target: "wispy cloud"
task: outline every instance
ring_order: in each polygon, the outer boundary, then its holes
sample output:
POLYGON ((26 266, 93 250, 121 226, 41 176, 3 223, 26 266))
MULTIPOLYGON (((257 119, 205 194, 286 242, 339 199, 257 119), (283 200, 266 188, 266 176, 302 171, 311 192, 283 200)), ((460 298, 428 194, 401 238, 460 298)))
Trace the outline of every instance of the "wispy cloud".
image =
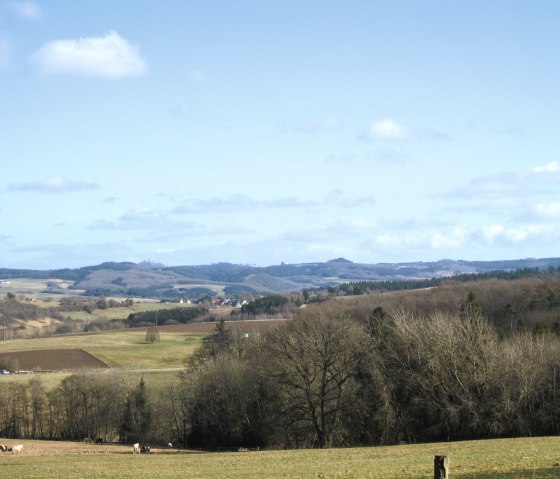
POLYGON ((366 159, 369 161, 378 162, 380 163, 399 164, 409 161, 411 157, 403 148, 397 145, 384 145, 380 147, 373 150, 366 155, 366 159))
POLYGON ((499 224, 495 224, 484 227, 473 235, 473 238, 488 245, 492 245, 497 244, 503 246, 512 246, 524 242, 531 241, 553 230, 551 226, 535 224, 531 224, 513 228, 499 224))
POLYGON ((520 194, 526 187, 525 183, 518 175, 511 173, 500 174, 474 178, 465 185, 437 196, 442 196, 451 199, 460 200, 473 198, 478 199, 502 199, 520 194))
POLYGON ((530 207, 516 217, 515 219, 520 222, 531 221, 556 221, 558 217, 560 217, 560 201, 554 201, 552 202, 541 202, 530 207))
POLYGON ((31 21, 36 21, 42 18, 43 14, 42 10, 38 3, 30 0, 17 0, 15 1, 11 1, 6 4, 6 7, 20 17, 26 20, 31 21))
POLYGON ((535 173, 556 173, 560 172, 560 163, 557 161, 552 161, 552 162, 542 165, 535 166, 532 171, 535 173))
POLYGON ((83 181, 78 181, 72 180, 62 177, 50 177, 44 179, 25 182, 18 182, 8 186, 7 190, 13 192, 26 192, 49 193, 63 193, 87 190, 91 190, 99 188, 99 184, 83 181))
POLYGON ((368 132, 371 137, 381 139, 402 139, 407 137, 407 132, 405 128, 394 120, 389 118, 387 118, 380 121, 372 123, 369 128, 368 132))
POLYGON ((148 69, 147 65, 140 55, 139 48, 112 30, 104 36, 98 37, 89 37, 74 39, 56 40, 45 44, 31 56, 31 64, 41 73, 47 75, 67 75, 113 79, 125 77, 143 75, 148 69))
POLYGON ((551 203, 540 203, 535 206, 534 209, 535 214, 539 216, 550 217, 555 217, 560 216, 560 202, 555 202, 551 203))
POLYGON ((191 81, 197 83, 202 83, 207 82, 208 78, 207 74, 202 71, 198 69, 191 69, 187 74, 187 78, 191 81))
POLYGON ((526 201, 531 197, 538 196, 557 195, 560 178, 560 163, 554 161, 544 165, 538 165, 527 171, 519 173, 507 172, 473 178, 464 185, 434 196, 445 198, 455 204, 463 202, 479 203, 486 202, 489 208, 493 205, 497 207, 519 207, 522 201, 526 201))
POLYGON ((325 206, 343 208, 352 208, 368 204, 371 205, 375 203, 375 199, 371 196, 359 196, 345 193, 338 190, 332 190, 326 194, 317 196, 285 197, 264 200, 260 199, 255 199, 245 195, 234 195, 229 197, 217 198, 212 198, 208 200, 189 200, 178 206, 171 211, 174 213, 180 214, 195 213, 205 213, 209 212, 218 213, 226 213, 238 211, 249 211, 258 209, 283 208, 287 209, 294 208, 316 208, 325 206))
POLYGON ((440 249, 448 248, 457 249, 463 246, 467 239, 467 233, 464 227, 460 226, 456 226, 448 230, 441 231, 430 229, 425 230, 421 229, 407 232, 386 232, 376 235, 374 239, 376 243, 380 245, 389 246, 440 249))
POLYGON ((446 134, 436 130, 422 126, 405 126, 391 118, 386 118, 372 123, 359 134, 358 138, 364 140, 378 140, 388 142, 398 142, 409 141, 413 142, 436 141, 449 141, 451 138, 446 134))

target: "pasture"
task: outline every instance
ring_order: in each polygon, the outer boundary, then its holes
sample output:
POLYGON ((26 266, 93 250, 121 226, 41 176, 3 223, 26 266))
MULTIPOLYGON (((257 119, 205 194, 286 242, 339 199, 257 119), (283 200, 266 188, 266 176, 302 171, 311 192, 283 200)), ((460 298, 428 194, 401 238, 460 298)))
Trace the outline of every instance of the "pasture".
MULTIPOLYGON (((428 479, 433 477, 433 457, 442 454, 450 457, 450 477, 457 479, 551 479, 560 477, 560 437, 547 437, 442 443, 388 447, 311 450, 282 450, 218 453, 208 453, 152 448, 153 453, 148 455, 132 455, 132 445, 96 445, 74 442, 16 441, 25 446, 20 456, 4 453, 0 454, 0 467, 3 477, 14 479, 34 478, 42 479, 53 478, 70 479, 87 477, 95 479, 114 478, 131 479, 144 478, 253 479, 269 478, 274 479, 359 479, 428 479)), ((0 440, 1 444, 16 445, 15 440, 0 440)))

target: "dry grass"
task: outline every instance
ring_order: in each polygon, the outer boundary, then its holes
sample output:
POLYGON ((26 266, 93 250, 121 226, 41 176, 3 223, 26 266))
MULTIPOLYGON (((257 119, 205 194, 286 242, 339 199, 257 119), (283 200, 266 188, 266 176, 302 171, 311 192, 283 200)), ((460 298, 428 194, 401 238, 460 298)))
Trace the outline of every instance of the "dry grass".
POLYGON ((8 445, 23 444, 24 449, 20 457, 0 453, 0 469, 2 476, 13 479, 34 478, 144 478, 255 479, 269 478, 274 479, 294 478, 307 479, 355 479, 359 478, 378 479, 416 479, 433 477, 433 455, 444 454, 450 456, 451 468, 450 478, 459 479, 515 479, 528 478, 550 479, 559 477, 560 437, 463 442, 371 448, 223 453, 200 453, 153 448, 154 454, 134 456, 130 446, 114 445, 85 445, 81 443, 0 440, 8 445))

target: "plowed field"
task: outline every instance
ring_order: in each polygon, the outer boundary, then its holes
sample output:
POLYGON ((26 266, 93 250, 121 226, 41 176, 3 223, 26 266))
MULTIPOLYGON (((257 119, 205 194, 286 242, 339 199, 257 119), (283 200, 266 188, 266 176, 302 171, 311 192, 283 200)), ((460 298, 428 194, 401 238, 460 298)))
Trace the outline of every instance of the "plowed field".
POLYGON ((108 367, 106 364, 82 349, 52 349, 48 350, 36 350, 13 352, 6 352, 0 353, 0 359, 6 359, 12 364, 17 360, 18 369, 28 371, 53 370, 67 370, 90 369, 104 368, 108 367))

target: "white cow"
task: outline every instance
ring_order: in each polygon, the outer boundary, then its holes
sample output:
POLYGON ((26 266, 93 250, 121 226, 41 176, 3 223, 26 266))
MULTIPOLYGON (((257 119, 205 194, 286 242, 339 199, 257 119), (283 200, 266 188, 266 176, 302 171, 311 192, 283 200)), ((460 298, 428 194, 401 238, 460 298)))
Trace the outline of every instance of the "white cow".
POLYGON ((20 453, 23 449, 23 445, 19 444, 21 445, 13 446, 12 449, 12 453, 17 455, 21 454, 20 453))
POLYGON ((140 445, 139 443, 135 443, 133 446, 133 454, 140 454, 140 445))

